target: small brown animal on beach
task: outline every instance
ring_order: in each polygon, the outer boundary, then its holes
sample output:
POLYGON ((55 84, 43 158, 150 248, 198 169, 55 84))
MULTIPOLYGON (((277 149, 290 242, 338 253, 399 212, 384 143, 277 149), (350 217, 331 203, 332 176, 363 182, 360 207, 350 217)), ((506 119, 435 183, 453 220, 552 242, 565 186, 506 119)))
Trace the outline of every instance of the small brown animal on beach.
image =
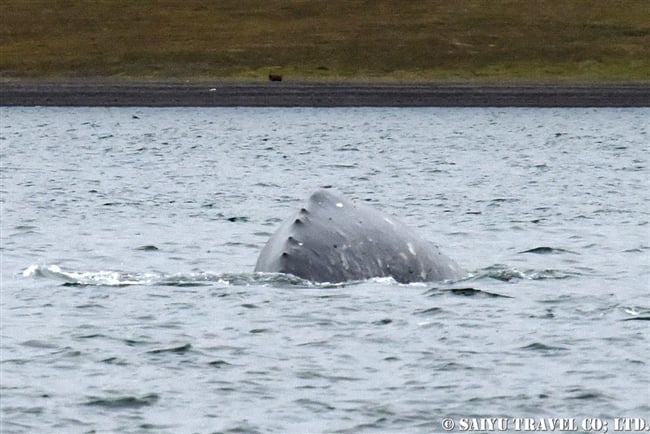
POLYGON ((269 80, 272 81, 282 81, 282 76, 278 74, 269 74, 269 80))

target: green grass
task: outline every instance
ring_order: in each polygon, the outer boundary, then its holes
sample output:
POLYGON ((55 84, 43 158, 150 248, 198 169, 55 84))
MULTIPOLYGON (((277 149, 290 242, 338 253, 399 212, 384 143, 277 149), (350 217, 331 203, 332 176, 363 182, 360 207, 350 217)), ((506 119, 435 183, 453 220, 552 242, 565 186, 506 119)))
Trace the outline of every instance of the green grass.
POLYGON ((438 80, 496 81, 500 80, 557 81, 650 80, 650 2, 646 0, 389 0, 136 0, 3 0, 0 4, 0 78, 48 78, 211 79, 227 78, 264 79, 271 72, 283 74, 287 79, 438 80))

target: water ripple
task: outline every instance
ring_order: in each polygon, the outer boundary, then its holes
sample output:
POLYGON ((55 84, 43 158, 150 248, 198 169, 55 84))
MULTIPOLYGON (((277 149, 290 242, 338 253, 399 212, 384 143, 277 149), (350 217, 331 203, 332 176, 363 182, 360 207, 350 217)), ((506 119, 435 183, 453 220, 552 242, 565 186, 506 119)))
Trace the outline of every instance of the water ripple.
POLYGON ((83 405, 104 407, 110 409, 132 409, 154 405, 159 399, 159 395, 152 393, 140 396, 129 396, 107 397, 102 398, 94 397, 89 398, 83 405))
POLYGON ((498 415, 535 417, 561 410, 565 416, 648 414, 648 223, 647 169, 648 109, 447 109, 173 108, 14 108, 0 110, 2 178, 2 273, 0 364, 2 368, 0 430, 20 434, 38 432, 438 432, 442 416, 498 415), (402 285, 388 278, 331 285, 313 283, 287 275, 250 273, 261 247, 280 224, 314 189, 328 184, 395 215, 440 246, 471 273, 460 281, 402 285))

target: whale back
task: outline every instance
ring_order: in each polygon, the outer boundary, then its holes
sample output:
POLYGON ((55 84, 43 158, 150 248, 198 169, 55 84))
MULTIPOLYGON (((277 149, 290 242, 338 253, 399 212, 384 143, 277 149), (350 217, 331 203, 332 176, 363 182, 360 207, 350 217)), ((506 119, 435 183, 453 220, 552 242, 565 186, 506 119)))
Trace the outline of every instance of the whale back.
POLYGON ((462 271, 455 262, 443 255, 437 247, 423 239, 398 220, 366 205, 354 203, 338 193, 330 190, 317 190, 309 199, 307 204, 286 220, 269 240, 260 253, 255 268, 255 272, 275 272, 288 273, 315 282, 340 282, 378 277, 393 277, 397 282, 431 281, 461 278, 462 271))

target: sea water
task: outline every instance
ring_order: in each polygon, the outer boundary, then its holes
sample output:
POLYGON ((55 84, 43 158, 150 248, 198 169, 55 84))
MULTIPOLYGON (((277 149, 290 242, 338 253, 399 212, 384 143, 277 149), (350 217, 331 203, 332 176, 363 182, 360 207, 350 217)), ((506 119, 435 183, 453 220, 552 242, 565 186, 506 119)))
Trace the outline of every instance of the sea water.
POLYGON ((598 419, 614 431, 615 418, 639 418, 650 423, 650 216, 649 175, 650 109, 396 108, 3 108, 0 117, 1 207, 1 317, 0 368, 1 432, 6 433, 190 433, 227 432, 276 433, 439 432, 449 430, 493 431, 486 421, 505 420, 508 431, 557 417, 567 427, 588 433, 598 419), (401 284, 385 278, 336 285, 315 284, 289 276, 252 274, 258 252, 282 221, 303 205, 314 189, 329 187, 399 218, 463 266, 468 276, 460 281, 401 284))

